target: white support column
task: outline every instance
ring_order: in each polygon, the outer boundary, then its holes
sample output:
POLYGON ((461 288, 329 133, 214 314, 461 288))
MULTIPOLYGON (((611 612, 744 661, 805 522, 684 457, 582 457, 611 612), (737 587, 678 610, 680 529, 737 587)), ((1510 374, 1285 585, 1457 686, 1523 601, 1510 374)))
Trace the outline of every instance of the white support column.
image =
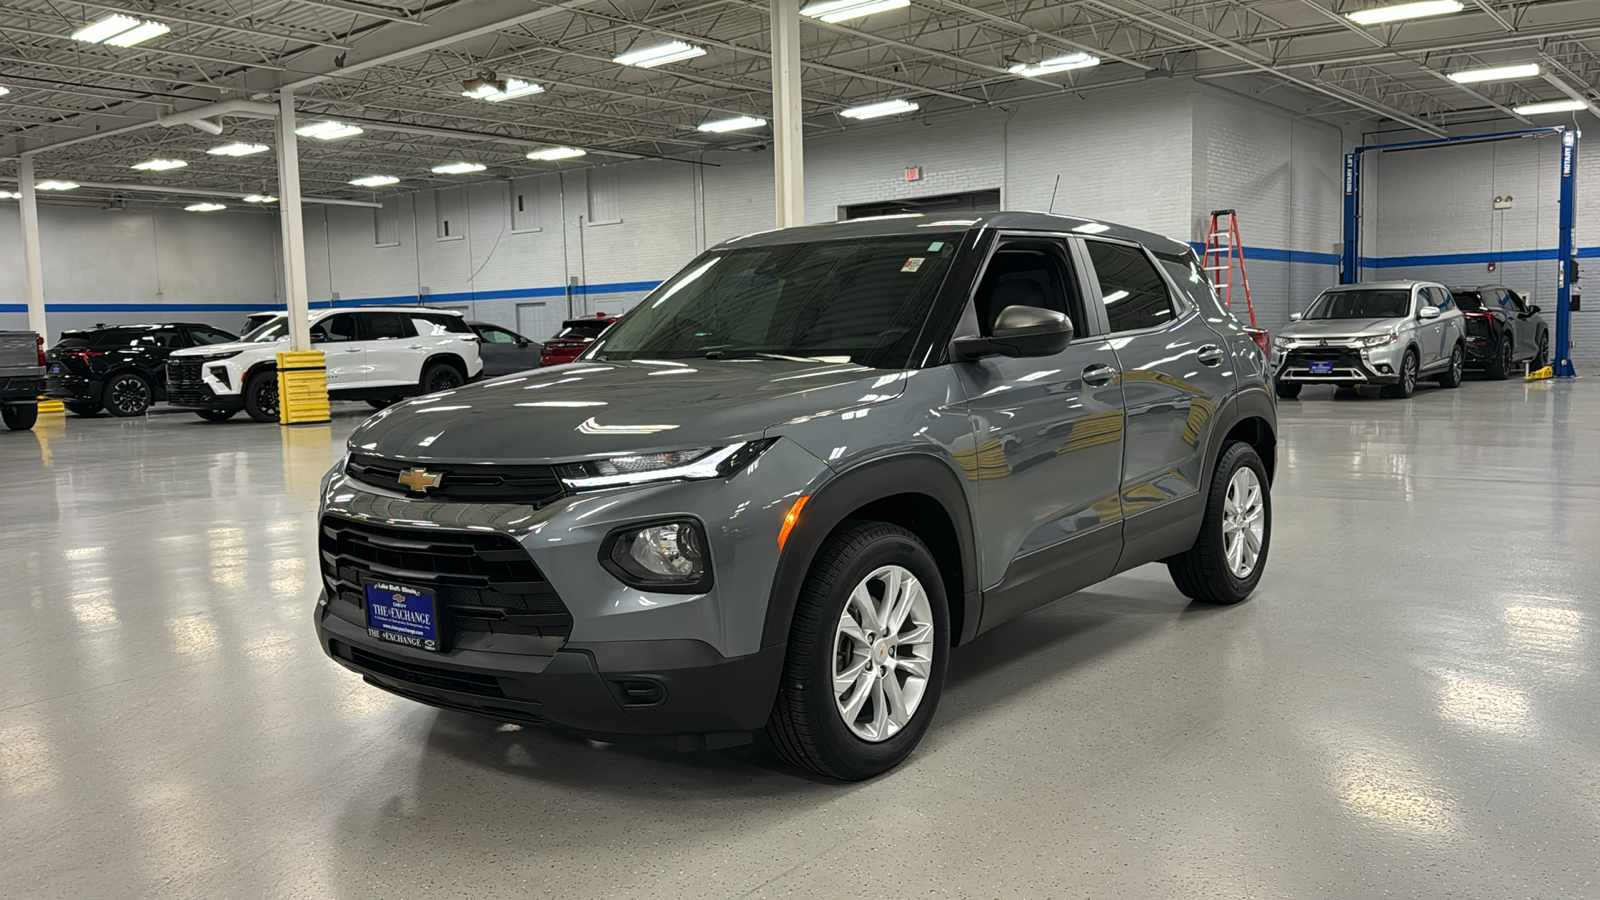
POLYGON ((278 194, 283 250, 285 299, 290 323, 291 351, 308 351, 312 349, 308 321, 309 305, 301 197, 298 165, 296 125, 292 91, 284 89, 280 91, 277 149, 279 176, 278 194))
POLYGON ((776 222, 779 228, 805 224, 802 146, 801 67, 799 29, 799 0, 770 0, 773 101, 772 127, 775 171, 776 222))
POLYGON ((19 183, 25 295, 30 329, 45 337, 49 341, 46 325, 42 263, 33 157, 29 155, 22 155, 19 166, 19 183))

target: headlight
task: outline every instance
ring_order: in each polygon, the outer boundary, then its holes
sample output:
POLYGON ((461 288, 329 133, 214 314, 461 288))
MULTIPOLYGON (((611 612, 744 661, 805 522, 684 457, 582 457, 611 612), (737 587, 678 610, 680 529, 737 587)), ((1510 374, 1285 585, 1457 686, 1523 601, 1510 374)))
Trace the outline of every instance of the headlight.
POLYGON ((711 581, 710 561, 702 528, 693 520, 676 520, 640 526, 632 526, 612 532, 602 545, 600 563, 623 583, 636 588, 676 593, 701 592, 709 589, 711 581))
POLYGON ((239 355, 242 351, 232 351, 219 353, 200 355, 188 355, 169 358, 179 362, 188 362, 209 363, 232 358, 239 355))
POLYGON ((1398 339, 1398 335, 1396 331, 1392 330, 1384 335, 1373 336, 1362 338, 1360 341, 1361 346, 1370 348, 1382 346, 1393 342, 1398 339))
POLYGON ((1293 346, 1295 342, 1293 338, 1280 336, 1273 340, 1274 346, 1280 349, 1287 349, 1293 346))
POLYGON ((672 480, 691 480, 727 477, 739 471, 757 458, 774 440, 762 440, 717 447, 700 447, 656 453, 618 456, 561 466, 561 478, 568 488, 582 490, 672 480))

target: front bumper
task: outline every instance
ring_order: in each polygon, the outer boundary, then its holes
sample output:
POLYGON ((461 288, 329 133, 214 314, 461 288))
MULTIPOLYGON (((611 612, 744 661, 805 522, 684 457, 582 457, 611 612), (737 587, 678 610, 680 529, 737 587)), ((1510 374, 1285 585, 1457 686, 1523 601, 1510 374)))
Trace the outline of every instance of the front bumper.
POLYGON ((1275 350, 1275 380, 1286 383, 1352 385, 1375 384, 1387 385, 1399 383, 1403 347, 1398 342, 1376 348, 1364 348, 1343 345, 1331 346, 1304 346, 1275 350), (1311 372, 1312 363, 1331 364, 1332 372, 1311 372))
MULTIPOLYGON (((180 358, 168 360, 166 372, 166 388, 167 402, 172 406, 210 410, 239 410, 243 408, 243 394, 236 391, 228 390, 209 369, 223 367, 224 363, 217 361, 192 361, 180 358)), ((238 384, 238 378, 229 370, 229 384, 238 384)))
POLYGON ((330 612, 325 595, 314 613, 319 643, 335 662, 363 676, 368 683, 427 705, 481 714, 503 721, 551 727, 600 739, 648 735, 678 749, 712 749, 746 743, 749 733, 762 728, 770 712, 786 648, 775 646, 744 657, 726 658, 706 643, 692 639, 569 644, 547 655, 521 655, 462 649, 433 653, 373 640, 364 628, 330 612))

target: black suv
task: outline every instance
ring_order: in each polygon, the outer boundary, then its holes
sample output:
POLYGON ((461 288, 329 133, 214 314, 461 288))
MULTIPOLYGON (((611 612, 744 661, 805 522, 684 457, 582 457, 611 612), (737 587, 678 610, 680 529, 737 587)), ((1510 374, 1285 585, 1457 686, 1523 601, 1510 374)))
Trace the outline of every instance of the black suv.
POLYGON ((1506 379, 1517 363, 1527 360, 1535 371, 1549 362, 1550 332, 1548 324, 1540 315, 1540 306, 1530 306, 1516 293, 1502 286, 1487 285, 1474 288, 1454 287, 1450 290, 1463 314, 1466 336, 1466 364, 1468 368, 1482 369, 1490 380, 1506 379))
POLYGON ((190 323, 99 326, 91 329, 64 332, 59 342, 46 353, 47 375, 47 396, 62 400, 69 411, 81 416, 94 416, 103 409, 115 416, 124 417, 144 415, 152 403, 166 399, 165 361, 173 350, 234 341, 238 336, 209 325, 190 323))

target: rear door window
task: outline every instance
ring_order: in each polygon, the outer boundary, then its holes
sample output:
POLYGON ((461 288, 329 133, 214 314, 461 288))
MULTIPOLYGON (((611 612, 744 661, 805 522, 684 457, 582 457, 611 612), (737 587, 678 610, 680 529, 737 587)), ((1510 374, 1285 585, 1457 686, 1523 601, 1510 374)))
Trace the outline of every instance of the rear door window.
POLYGON ((364 340, 383 340, 404 338, 413 336, 408 321, 398 313, 390 312, 370 312, 361 314, 365 327, 364 340))
POLYGON ((352 341, 358 338, 356 318, 353 314, 339 313, 321 320, 311 326, 312 340, 318 343, 332 343, 352 341))
POLYGON ((1086 240, 1085 244, 1093 264, 1112 333, 1142 330, 1164 325, 1174 320, 1176 311, 1166 283, 1141 247, 1100 240, 1086 240))

